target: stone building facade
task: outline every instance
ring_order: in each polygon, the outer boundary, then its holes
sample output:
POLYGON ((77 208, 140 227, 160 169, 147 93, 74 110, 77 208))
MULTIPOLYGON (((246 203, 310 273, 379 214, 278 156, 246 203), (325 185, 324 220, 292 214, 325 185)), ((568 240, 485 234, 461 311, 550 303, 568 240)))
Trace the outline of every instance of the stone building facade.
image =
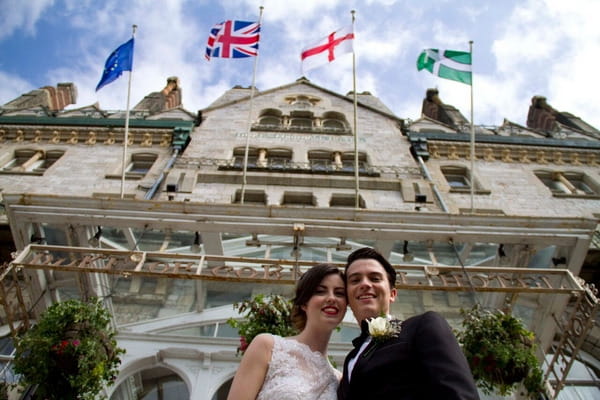
MULTIPOLYGON (((120 345, 128 349, 116 385, 106 391, 114 400, 136 398, 144 393, 168 389, 174 398, 223 399, 239 362, 237 334, 225 322, 236 315, 231 305, 259 293, 290 294, 299 272, 318 262, 342 262, 353 249, 371 245, 383 252, 400 271, 399 296, 391 311, 404 318, 429 309, 440 311, 456 329, 460 327, 460 309, 479 303, 487 307, 509 309, 536 332, 541 350, 552 355, 561 337, 561 318, 570 323, 573 293, 583 293, 575 275, 598 282, 596 229, 600 212, 600 138, 597 130, 571 114, 558 112, 538 97, 533 98, 526 127, 505 120, 499 127, 476 127, 471 136, 469 122, 454 106, 444 104, 436 90, 426 92, 421 117, 411 121, 398 117, 369 92, 356 93, 356 125, 353 93, 341 95, 303 79, 265 91, 235 86, 196 114, 182 107, 179 79, 171 76, 163 90, 149 94, 133 108, 126 139, 124 112, 108 112, 95 105, 65 110, 77 97, 72 83, 39 89, 7 103, 0 110, 0 190, 4 204, 3 247, 14 251, 3 253, 4 261, 23 266, 18 276, 27 295, 21 308, 4 304, 3 324, 35 317, 50 303, 73 297, 100 296, 113 311, 120 345), (94 262, 86 261, 84 254, 95 254, 94 262), (476 149, 471 158, 471 137, 476 149)), ((329 346, 332 358, 340 365, 357 330, 350 311, 329 346)), ((597 341, 593 331, 582 354, 595 354, 597 341)), ((597 356, 585 359, 587 368, 598 368, 597 356)), ((583 389, 598 392, 597 385, 583 389)))

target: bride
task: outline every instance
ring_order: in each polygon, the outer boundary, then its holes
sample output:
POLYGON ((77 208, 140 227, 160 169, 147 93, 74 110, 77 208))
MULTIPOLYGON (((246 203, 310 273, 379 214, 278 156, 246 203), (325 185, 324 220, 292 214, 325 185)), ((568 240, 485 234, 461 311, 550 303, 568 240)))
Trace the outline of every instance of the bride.
POLYGON ((301 332, 297 335, 285 338, 269 334, 260 334, 253 339, 245 353, 235 376, 227 400, 283 400, 306 399, 333 400, 337 399, 336 390, 342 374, 333 368, 327 357, 327 347, 332 332, 345 316, 347 304, 343 274, 337 267, 327 264, 320 264, 308 270, 298 281, 292 311, 292 323, 301 332))

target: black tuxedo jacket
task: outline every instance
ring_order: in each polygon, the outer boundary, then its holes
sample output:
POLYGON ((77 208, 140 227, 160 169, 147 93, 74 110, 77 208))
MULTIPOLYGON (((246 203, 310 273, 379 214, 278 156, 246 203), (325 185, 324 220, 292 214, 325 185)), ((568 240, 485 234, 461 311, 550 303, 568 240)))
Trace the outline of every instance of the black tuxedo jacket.
POLYGON ((358 351, 364 339, 355 343, 356 347, 347 356, 344 365, 343 377, 338 390, 338 400, 369 399, 432 399, 449 400, 458 399, 465 400, 480 399, 468 364, 449 325, 443 317, 434 312, 426 312, 403 321, 400 334, 396 337, 382 342, 371 341, 368 346, 361 354, 354 367, 350 382, 348 380, 348 362, 358 351))

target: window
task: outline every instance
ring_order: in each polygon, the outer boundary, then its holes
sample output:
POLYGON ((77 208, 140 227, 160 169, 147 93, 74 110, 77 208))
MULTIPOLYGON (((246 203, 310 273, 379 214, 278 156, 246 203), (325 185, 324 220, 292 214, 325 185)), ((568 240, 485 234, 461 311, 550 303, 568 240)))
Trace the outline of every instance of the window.
POLYGON ((305 192, 285 191, 283 197, 281 204, 284 205, 307 206, 316 206, 316 200, 313 194, 309 192, 305 192))
POLYGON ((151 153, 134 153, 131 157, 131 161, 127 167, 125 173, 126 178, 133 179, 140 179, 144 177, 148 172, 156 160, 158 155, 151 153))
POLYGON ((322 172, 333 171, 335 168, 333 160, 334 160, 334 156, 332 152, 324 150, 314 150, 308 152, 308 158, 311 170, 315 172, 322 172))
POLYGON ((312 128, 312 120, 313 119, 300 117, 290 118, 290 127, 303 130, 310 129, 312 128))
MULTIPOLYGON (((355 157, 354 152, 346 152, 342 154, 342 170, 348 172, 355 172, 355 157)), ((367 173, 367 157, 365 153, 358 152, 358 165, 360 173, 367 173)))
MULTIPOLYGON (((245 190, 244 195, 244 204, 266 204, 266 195, 264 191, 260 190, 245 190)), ((241 189, 237 189, 235 193, 234 203, 240 203, 241 197, 241 189)))
POLYGON ((460 165, 447 165, 445 166, 441 166, 440 169, 446 181, 450 188, 449 192, 462 193, 469 193, 471 190, 471 184, 473 184, 474 193, 480 195, 488 195, 492 192, 489 188, 484 186, 484 183, 480 182, 476 174, 471 181, 470 171, 467 167, 460 165))
POLYGON ((468 169, 464 167, 458 166, 447 166, 440 168, 449 186, 451 191, 468 191, 471 187, 471 183, 468 169))
POLYGON ((302 95, 291 95, 286 97, 285 100, 289 105, 292 105, 298 108, 307 108, 312 107, 319 103, 321 99, 317 97, 300 94, 302 95))
POLYGON ((344 123, 340 121, 336 120, 324 120, 322 126, 327 129, 324 130, 344 130, 344 123))
POLYGON ((280 119, 274 116, 270 116, 266 115, 268 116, 261 117, 259 121, 259 124, 265 126, 270 126, 275 127, 280 125, 280 119))
MULTIPOLYGON (((353 194, 332 194, 330 201, 330 207, 350 207, 354 208, 356 205, 356 196, 353 194)), ((359 200, 358 202, 359 208, 367 208, 364 199, 359 194, 359 200)))
POLYGON ((344 115, 340 113, 336 112, 326 112, 322 117, 322 125, 324 132, 345 133, 349 132, 348 124, 344 115))
POLYGON ((292 151, 287 149, 269 149, 267 152, 267 160, 269 169, 280 170, 284 169, 288 169, 291 167, 292 157, 292 151))
POLYGON ((41 175, 60 158, 61 158, 65 151, 60 150, 49 150, 45 152, 40 149, 19 149, 14 152, 13 158, 4 163, 0 169, 3 172, 21 174, 34 174, 41 175))
POLYGON ((576 172, 546 171, 536 171, 535 174, 551 191, 556 196, 600 196, 600 186, 585 174, 576 172))
POLYGON ((262 128, 276 128, 281 126, 282 118, 281 119, 282 112, 276 109, 266 109, 261 111, 259 119, 258 124, 262 128))
POLYGON ((307 96, 302 95, 298 95, 296 98, 291 101, 291 104, 300 108, 305 108, 313 106, 310 100, 307 96))
MULTIPOLYGON (((233 155, 234 157, 234 168, 243 168, 245 155, 245 147, 239 147, 234 149, 233 155)), ((257 168, 258 153, 258 149, 254 148, 249 148, 248 151, 247 168, 257 168)))
POLYGON ((308 111, 291 111, 289 119, 289 126, 290 130, 297 130, 304 131, 313 129, 313 113, 308 111))

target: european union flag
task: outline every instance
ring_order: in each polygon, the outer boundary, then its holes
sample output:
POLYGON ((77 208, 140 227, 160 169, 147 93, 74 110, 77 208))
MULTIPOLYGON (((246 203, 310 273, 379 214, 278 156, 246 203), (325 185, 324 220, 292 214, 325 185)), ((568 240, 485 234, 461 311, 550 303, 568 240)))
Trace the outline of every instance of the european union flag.
POLYGON ((133 60, 134 38, 131 38, 130 40, 120 46, 110 54, 105 64, 103 74, 96 88, 96 91, 120 77, 123 71, 131 71, 132 69, 133 60))

